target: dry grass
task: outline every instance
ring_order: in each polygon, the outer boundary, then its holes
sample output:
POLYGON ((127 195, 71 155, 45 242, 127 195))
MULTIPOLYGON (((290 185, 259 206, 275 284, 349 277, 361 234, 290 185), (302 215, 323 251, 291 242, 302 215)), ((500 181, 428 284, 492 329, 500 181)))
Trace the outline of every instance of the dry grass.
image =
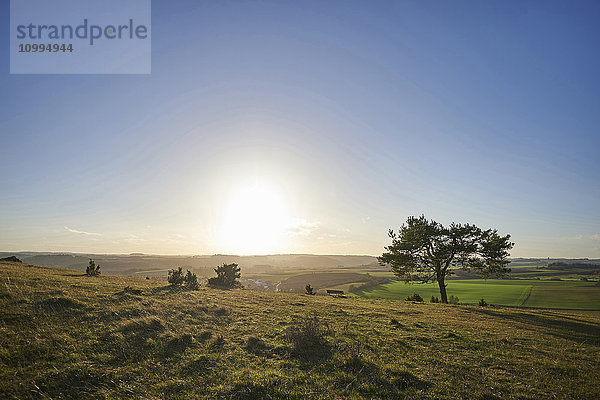
POLYGON ((577 399, 599 398, 600 312, 527 311, 489 307, 424 304, 354 298, 338 299, 326 297, 238 290, 224 291, 202 287, 198 292, 169 288, 165 282, 110 276, 88 277, 73 271, 6 263, 0 265, 0 399, 54 398, 75 399, 134 398, 233 398, 237 399, 290 398, 376 398, 537 399, 544 398, 577 399), (315 316, 319 321, 315 329, 319 337, 310 358, 303 355, 290 332, 315 316))

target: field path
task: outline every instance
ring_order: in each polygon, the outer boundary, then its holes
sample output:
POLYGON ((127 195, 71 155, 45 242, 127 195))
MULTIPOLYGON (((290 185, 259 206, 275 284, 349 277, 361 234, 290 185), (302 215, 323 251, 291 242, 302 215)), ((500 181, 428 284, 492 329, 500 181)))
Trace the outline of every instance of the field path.
POLYGON ((530 286, 528 291, 527 294, 524 299, 520 304, 520 306, 524 306, 529 299, 531 295, 532 289, 533 291, 533 286, 530 286))

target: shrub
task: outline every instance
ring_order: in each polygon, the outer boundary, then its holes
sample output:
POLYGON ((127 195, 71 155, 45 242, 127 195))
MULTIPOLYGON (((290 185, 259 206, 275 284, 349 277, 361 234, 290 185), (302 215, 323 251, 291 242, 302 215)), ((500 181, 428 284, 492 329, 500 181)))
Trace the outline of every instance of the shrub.
POLYGON ((209 285, 222 288, 236 288, 241 287, 241 283, 236 279, 239 279, 241 275, 240 273, 240 269, 236 263, 228 264, 224 264, 214 269, 217 274, 217 277, 209 278, 208 283, 209 285))
POLYGON ((431 296, 430 302, 433 303, 439 303, 440 301, 438 297, 431 296))
POLYGON ((304 317, 300 319, 286 329, 285 334, 286 339, 292 343, 295 351, 298 354, 308 356, 323 356, 329 354, 330 346, 325 336, 332 334, 327 323, 319 319, 316 315, 304 317))
POLYGON ((405 299, 405 301, 409 301, 422 302, 424 301, 422 297, 418 294, 415 292, 413 292, 413 294, 405 299))
POLYGON ((183 273, 182 267, 178 267, 178 269, 169 270, 168 277, 168 282, 173 286, 179 286, 183 285, 187 288, 193 290, 197 290, 200 286, 196 274, 195 274, 188 270, 186 270, 186 274, 183 273))
POLYGON ((483 296, 479 301, 478 304, 479 306, 483 307, 488 306, 488 303, 484 300, 483 296))
POLYGON ((310 295, 315 295, 316 293, 315 294, 314 290, 310 284, 307 284, 305 287, 305 294, 310 295))
POLYGON ((173 269, 168 271, 168 281, 171 285, 176 286, 183 284, 185 277, 182 270, 182 267, 179 267, 177 270, 173 269))
POLYGON ((453 304, 459 304, 459 298, 455 296, 451 295, 448 300, 448 303, 453 304))
POLYGON ((191 290, 198 290, 200 286, 197 278, 196 274, 195 274, 188 270, 184 279, 185 287, 191 290))
POLYGON ((89 263, 86 269, 86 275, 91 276, 96 276, 100 275, 100 266, 95 264, 95 262, 90 257, 89 262, 89 263))

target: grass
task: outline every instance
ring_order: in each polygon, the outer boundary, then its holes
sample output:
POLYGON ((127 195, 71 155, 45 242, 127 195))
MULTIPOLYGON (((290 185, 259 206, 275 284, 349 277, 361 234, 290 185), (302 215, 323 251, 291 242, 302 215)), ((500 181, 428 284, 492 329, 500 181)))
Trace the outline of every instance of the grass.
POLYGON ((600 287, 594 286, 594 282, 563 281, 561 282, 552 282, 552 285, 538 285, 533 287, 531 295, 526 304, 528 306, 563 308, 589 308, 600 309, 600 287))
POLYGON ((115 398, 174 399, 216 398, 231 399, 352 399, 369 398, 392 399, 537 399, 541 398, 572 399, 600 398, 598 361, 600 357, 600 312, 502 309, 495 307, 460 306, 353 298, 339 299, 329 297, 236 290, 223 291, 204 287, 196 291, 173 289, 158 281, 114 276, 88 277, 74 271, 6 263, 0 265, 0 399, 111 399, 115 398))
MULTIPOLYGON (((469 280, 449 280, 447 288, 448 295, 458 296, 462 303, 476 303, 482 297, 490 304, 503 305, 577 309, 600 309, 600 287, 594 286, 594 282, 584 282, 572 280, 567 281, 533 280, 520 279, 516 280, 492 280, 473 279, 469 280)), ((439 289, 437 283, 427 284, 407 284, 398 281, 377 286, 356 294, 362 297, 386 299, 403 299, 414 292, 419 293, 426 301, 432 296, 439 296, 439 289)))
MULTIPOLYGON (((395 275, 385 268, 357 267, 349 268, 332 267, 319 269, 303 268, 282 269, 274 272, 244 274, 244 278, 257 279, 264 282, 269 282, 280 291, 302 293, 305 285, 309 283, 317 289, 340 289, 348 292, 351 285, 355 287, 363 284, 372 278, 387 278, 394 279, 395 275)), ((499 288, 492 290, 495 304, 512 305, 522 305, 533 287, 544 284, 532 281, 554 279, 579 281, 583 278, 595 280, 596 276, 591 266, 589 271, 582 271, 578 269, 549 270, 546 266, 536 264, 516 265, 511 265, 510 278, 521 280, 532 280, 531 284, 521 281, 513 284, 528 286, 520 288, 499 288)), ((363 297, 388 298, 402 298, 412 293, 412 289, 393 288, 386 286, 380 286, 376 292, 368 291, 362 292, 363 297)), ((481 295, 493 288, 489 286, 477 288, 473 286, 458 287, 454 288, 460 291, 464 298, 468 298, 470 303, 478 301, 481 295)), ((599 299, 592 290, 584 289, 580 304, 574 308, 600 308, 599 299), (596 303, 591 305, 583 303, 596 303), (590 301, 585 300, 590 297, 590 301)), ((473 284, 503 284, 496 281, 484 281, 475 279, 476 275, 459 270, 458 274, 464 274, 457 276, 449 283, 462 282, 473 284)), ((427 297, 438 295, 438 289, 425 286, 423 290, 427 297)), ((567 308, 572 308, 572 302, 566 302, 560 307, 567 308)), ((536 300, 544 305, 545 297, 536 300)), ((545 307, 553 307, 550 301, 545 307)), ((576 285, 572 285, 573 291, 576 292, 576 285)))
POLYGON ((281 281, 278 286, 280 291, 288 291, 293 290, 303 292, 306 283, 310 283, 315 289, 321 289, 332 288, 339 285, 363 283, 369 279, 366 275, 353 272, 323 272, 319 273, 298 274, 281 281))

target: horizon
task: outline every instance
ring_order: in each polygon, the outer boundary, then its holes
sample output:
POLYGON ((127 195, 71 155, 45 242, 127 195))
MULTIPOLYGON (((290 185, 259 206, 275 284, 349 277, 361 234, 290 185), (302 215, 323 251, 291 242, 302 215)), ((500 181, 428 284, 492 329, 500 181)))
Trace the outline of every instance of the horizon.
MULTIPOLYGON (((600 57, 594 37, 600 37, 600 3, 498 3, 421 2, 223 2, 208 4, 184 0, 175 2, 153 2, 151 13, 151 74, 86 74, 74 69, 78 74, 11 74, 9 40, 2 41, 0 124, 4 150, 0 163, 0 249, 29 248, 18 252, 180 255, 381 255, 389 244, 388 229, 397 230, 409 216, 424 215, 443 224, 468 223, 506 235, 515 243, 510 258, 600 258, 600 96, 600 57)), ((11 12, 6 1, 0 11, 8 27, 11 12)))
MULTIPOLYGON (((289 256, 321 256, 344 257, 371 257, 376 258, 380 255, 362 254, 346 254, 324 253, 281 253, 259 254, 227 254, 223 253, 207 254, 184 254, 144 253, 140 252, 122 253, 107 253, 85 252, 59 251, 35 251, 31 250, 9 251, 0 250, 0 254, 6 254, 33 253, 49 255, 87 255, 110 256, 144 256, 167 257, 266 257, 289 256)), ((511 260, 519 259, 528 260, 541 260, 545 259, 556 260, 600 260, 600 258, 586 257, 562 257, 540 256, 511 256, 506 259, 511 260)))

